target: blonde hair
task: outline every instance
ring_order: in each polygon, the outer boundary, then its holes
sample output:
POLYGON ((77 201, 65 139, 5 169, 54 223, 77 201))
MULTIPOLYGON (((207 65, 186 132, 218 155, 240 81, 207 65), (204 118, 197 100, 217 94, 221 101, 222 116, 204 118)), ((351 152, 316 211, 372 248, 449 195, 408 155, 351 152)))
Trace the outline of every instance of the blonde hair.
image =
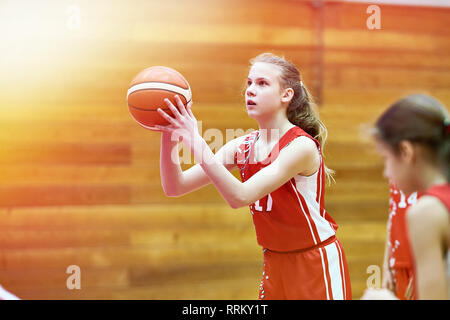
MULTIPOLYGON (((290 88, 294 89, 294 95, 287 108, 286 113, 288 120, 293 124, 301 128, 320 143, 322 151, 322 156, 324 156, 324 147, 327 137, 327 128, 320 119, 318 114, 317 107, 312 96, 307 89, 302 80, 300 73, 294 64, 282 57, 269 53, 263 53, 250 60, 251 66, 258 62, 269 63, 278 66, 281 72, 280 79, 280 85, 281 89, 290 88)), ((326 178, 329 183, 334 180, 334 171, 324 165, 326 178)))

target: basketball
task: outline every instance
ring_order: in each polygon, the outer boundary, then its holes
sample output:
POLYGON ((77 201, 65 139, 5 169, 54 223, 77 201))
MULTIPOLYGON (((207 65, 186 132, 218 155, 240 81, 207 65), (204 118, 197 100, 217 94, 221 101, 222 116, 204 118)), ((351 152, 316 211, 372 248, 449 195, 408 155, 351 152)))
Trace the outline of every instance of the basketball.
POLYGON ((127 103, 132 117, 144 128, 149 129, 156 125, 166 125, 170 124, 156 111, 159 107, 172 117, 175 116, 164 102, 165 97, 168 99, 176 106, 175 94, 179 96, 185 106, 191 101, 192 96, 190 86, 188 82, 181 73, 171 68, 163 66, 154 66, 145 69, 140 72, 136 76, 131 82, 127 94, 127 103))

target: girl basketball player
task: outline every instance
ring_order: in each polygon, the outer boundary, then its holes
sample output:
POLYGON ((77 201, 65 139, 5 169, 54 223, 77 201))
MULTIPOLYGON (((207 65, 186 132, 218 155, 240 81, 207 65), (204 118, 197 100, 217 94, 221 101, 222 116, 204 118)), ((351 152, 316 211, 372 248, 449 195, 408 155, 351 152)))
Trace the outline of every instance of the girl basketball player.
POLYGON ((212 182, 226 202, 233 208, 249 206, 252 215, 258 242, 263 248, 264 264, 259 299, 351 299, 350 279, 344 253, 341 245, 335 236, 337 225, 324 208, 324 190, 325 176, 331 172, 323 163, 321 147, 325 141, 325 128, 315 113, 311 97, 301 80, 299 72, 293 64, 280 57, 270 54, 261 54, 252 60, 247 82, 245 97, 248 115, 258 122, 260 129, 226 143, 215 155, 198 132, 197 122, 191 110, 191 103, 186 108, 177 97, 178 110, 168 99, 166 103, 175 117, 168 116, 162 109, 157 110, 171 125, 155 127, 162 132, 161 161, 161 175, 163 188, 168 196, 179 196, 195 190, 212 182), (170 137, 177 133, 185 146, 189 147, 198 163, 182 173, 178 157, 174 162, 171 158, 171 152, 177 142, 170 137), (229 171, 239 168, 242 181, 237 180, 229 171))
MULTIPOLYGON (((419 197, 416 203, 409 208, 406 214, 406 230, 409 241, 408 250, 414 269, 414 278, 413 282, 416 299, 448 299, 450 262, 449 264, 450 230, 449 222, 450 202, 449 166, 450 162, 450 126, 447 110, 434 98, 424 95, 411 95, 395 103, 377 120, 375 138, 378 148, 385 161, 385 175, 407 194, 419 191, 419 197)), ((377 292, 372 290, 366 293, 365 298, 392 298, 387 291, 377 292)))

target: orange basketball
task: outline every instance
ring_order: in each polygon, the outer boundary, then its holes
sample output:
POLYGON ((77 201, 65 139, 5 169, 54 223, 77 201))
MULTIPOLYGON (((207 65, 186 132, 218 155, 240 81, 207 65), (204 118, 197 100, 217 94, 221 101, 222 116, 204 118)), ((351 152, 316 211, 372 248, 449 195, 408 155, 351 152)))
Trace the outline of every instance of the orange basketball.
POLYGON ((162 66, 154 66, 143 70, 131 81, 127 94, 127 101, 130 113, 135 120, 143 127, 149 129, 155 125, 166 125, 170 124, 156 111, 159 107, 172 117, 174 116, 171 111, 164 102, 164 99, 167 98, 176 106, 175 94, 179 96, 185 106, 191 101, 192 97, 191 90, 188 82, 180 73, 173 69, 162 66))

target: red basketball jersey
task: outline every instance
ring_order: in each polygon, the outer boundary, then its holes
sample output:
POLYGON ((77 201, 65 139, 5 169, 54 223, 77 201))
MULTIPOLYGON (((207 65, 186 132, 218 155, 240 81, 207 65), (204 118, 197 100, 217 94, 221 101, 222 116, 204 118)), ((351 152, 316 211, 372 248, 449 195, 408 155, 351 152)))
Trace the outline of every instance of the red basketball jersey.
POLYGON ((279 140, 265 160, 257 162, 254 157, 254 145, 260 135, 260 131, 254 131, 250 133, 239 147, 235 157, 240 173, 243 182, 275 160, 281 150, 295 138, 302 136, 312 139, 316 144, 320 154, 321 162, 319 170, 314 174, 308 177, 299 175, 294 176, 286 183, 249 206, 251 211, 259 245, 272 251, 290 251, 312 247, 335 235, 337 228, 337 224, 325 209, 324 200, 324 186, 325 180, 324 165, 319 142, 313 138, 300 128, 296 126, 288 130, 279 140))
POLYGON ((450 214, 450 183, 445 183, 447 184, 436 185, 427 190, 424 194, 425 195, 433 196, 439 199, 446 207, 450 214))
POLYGON ((389 236, 388 248, 389 268, 408 268, 412 267, 412 261, 410 261, 407 245, 406 218, 406 213, 408 208, 416 203, 417 197, 417 192, 407 196, 400 190, 396 186, 391 183, 390 186, 390 195, 388 228, 389 236))

